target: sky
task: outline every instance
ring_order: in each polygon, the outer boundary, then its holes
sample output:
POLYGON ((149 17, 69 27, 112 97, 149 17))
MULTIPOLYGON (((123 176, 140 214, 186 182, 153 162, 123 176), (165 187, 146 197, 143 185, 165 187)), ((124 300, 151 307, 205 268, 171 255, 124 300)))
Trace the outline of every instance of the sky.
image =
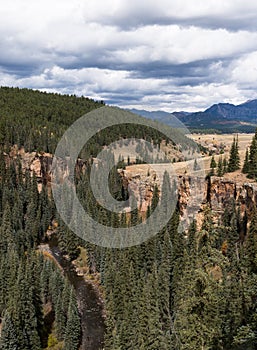
POLYGON ((189 111, 204 110, 214 103, 225 102, 238 104, 257 97, 257 2, 252 0, 95 0, 12 0, 6 1, 0 0, 0 85, 24 87, 53 92, 81 95, 104 101, 108 104, 128 108, 169 111, 189 111))

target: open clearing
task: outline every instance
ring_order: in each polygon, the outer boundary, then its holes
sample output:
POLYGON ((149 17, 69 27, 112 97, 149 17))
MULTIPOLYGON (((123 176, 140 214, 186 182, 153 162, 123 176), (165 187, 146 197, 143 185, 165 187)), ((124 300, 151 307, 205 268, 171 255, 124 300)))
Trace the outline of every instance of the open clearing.
MULTIPOLYGON (((186 173, 191 175, 192 171, 193 161, 184 161, 186 162, 181 162, 165 164, 150 164, 152 165, 145 164, 133 165, 126 167, 127 172, 134 175, 136 174, 145 176, 150 170, 150 172, 154 171, 158 177, 162 177, 163 171, 172 169, 178 175, 182 175, 186 173)), ((222 157, 229 159, 229 151, 234 138, 235 134, 227 134, 223 135, 211 134, 202 135, 198 134, 193 134, 189 136, 197 142, 199 142, 203 145, 210 147, 214 144, 215 145, 222 143, 225 144, 224 153, 222 157)), ((254 134, 238 134, 239 146, 239 150, 241 161, 241 166, 243 166, 246 148, 250 146, 252 139, 254 134)), ((253 182, 253 180, 249 180, 240 170, 233 173, 227 173, 224 177, 228 179, 237 181, 239 183, 249 182, 253 182)), ((198 173, 201 176, 208 173, 210 168, 211 156, 204 156, 197 161, 201 164, 201 168, 205 170, 198 173)), ((215 160, 218 161, 220 155, 215 155, 215 160)), ((196 171, 194 175, 198 175, 196 171)))

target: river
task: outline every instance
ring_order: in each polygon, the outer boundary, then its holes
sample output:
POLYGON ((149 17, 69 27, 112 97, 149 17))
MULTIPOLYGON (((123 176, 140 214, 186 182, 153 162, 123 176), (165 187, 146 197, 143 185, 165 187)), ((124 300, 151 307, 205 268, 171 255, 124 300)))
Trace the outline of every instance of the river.
POLYGON ((57 241, 52 237, 48 246, 52 255, 62 268, 66 276, 74 287, 76 292, 81 319, 82 334, 82 338, 80 350, 99 350, 104 348, 104 333, 105 327, 103 313, 103 305, 98 293, 89 281, 88 283, 83 277, 78 275, 73 266, 63 255, 57 245, 57 241))

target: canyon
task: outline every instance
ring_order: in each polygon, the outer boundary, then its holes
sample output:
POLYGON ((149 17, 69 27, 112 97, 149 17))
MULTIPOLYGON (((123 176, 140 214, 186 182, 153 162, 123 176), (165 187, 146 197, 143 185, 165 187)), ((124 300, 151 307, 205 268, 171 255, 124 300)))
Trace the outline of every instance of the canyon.
MULTIPOLYGON (((209 205, 213 213, 214 222, 218 224, 226 208, 234 201, 242 219, 245 214, 250 218, 254 205, 257 204, 257 183, 252 180, 248 179, 239 171, 234 173, 226 174, 222 177, 213 176, 207 178, 202 172, 199 177, 197 173, 193 174, 182 173, 176 170, 182 167, 184 162, 173 164, 174 168, 170 176, 171 184, 175 179, 177 187, 177 194, 178 206, 182 224, 186 230, 191 221, 195 219, 199 227, 203 217, 203 210, 206 205, 209 205)), ((171 168, 171 164, 141 164, 128 166, 124 169, 118 169, 124 188, 132 190, 138 202, 138 207, 142 214, 146 213, 148 206, 151 202, 155 185, 157 185, 161 196, 162 177, 165 170, 169 172, 171 168)), ((14 147, 9 155, 5 155, 10 159, 18 156, 21 160, 23 171, 28 171, 36 176, 39 192, 43 183, 51 187, 51 169, 53 157, 50 153, 36 152, 29 153, 14 147)), ((82 172, 85 167, 85 164, 80 159, 76 165, 82 172)), ((68 169, 65 174, 69 176, 68 169)), ((66 164, 63 164, 64 169, 66 164)))

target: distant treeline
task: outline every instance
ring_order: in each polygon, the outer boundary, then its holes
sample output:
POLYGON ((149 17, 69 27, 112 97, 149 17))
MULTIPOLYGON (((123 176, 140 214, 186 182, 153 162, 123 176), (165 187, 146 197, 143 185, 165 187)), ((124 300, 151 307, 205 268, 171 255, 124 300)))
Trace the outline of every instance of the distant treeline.
POLYGON ((220 126, 216 128, 209 128, 205 126, 196 128, 192 128, 188 127, 191 133, 208 134, 224 134, 243 133, 254 133, 256 129, 256 125, 239 125, 229 126, 220 124, 220 126))

